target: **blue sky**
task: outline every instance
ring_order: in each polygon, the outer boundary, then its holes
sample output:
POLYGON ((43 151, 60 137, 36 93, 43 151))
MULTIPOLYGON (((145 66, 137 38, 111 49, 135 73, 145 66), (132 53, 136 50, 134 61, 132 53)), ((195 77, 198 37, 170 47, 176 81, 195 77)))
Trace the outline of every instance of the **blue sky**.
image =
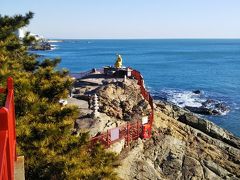
POLYGON ((240 38, 240 0, 120 0, 43 0, 39 1, 33 0, 0 0, 0 14, 4 15, 23 14, 30 10, 34 12, 35 16, 28 28, 31 31, 49 38, 127 38, 240 38))

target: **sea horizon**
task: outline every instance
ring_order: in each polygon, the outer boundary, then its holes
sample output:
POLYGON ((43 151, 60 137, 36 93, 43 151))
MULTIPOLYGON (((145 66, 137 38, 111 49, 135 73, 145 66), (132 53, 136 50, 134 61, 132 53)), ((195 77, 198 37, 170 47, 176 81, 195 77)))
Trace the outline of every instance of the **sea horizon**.
POLYGON ((52 40, 240 40, 240 37, 236 38, 58 38, 46 37, 47 39, 52 40))

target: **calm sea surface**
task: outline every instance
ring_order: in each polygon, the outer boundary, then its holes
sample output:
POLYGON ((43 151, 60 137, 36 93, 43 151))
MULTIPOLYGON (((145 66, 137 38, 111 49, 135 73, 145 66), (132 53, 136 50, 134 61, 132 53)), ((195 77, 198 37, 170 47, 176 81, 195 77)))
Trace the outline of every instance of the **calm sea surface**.
POLYGON ((210 116, 207 118, 236 135, 240 136, 240 44, 240 40, 65 40, 62 42, 52 43, 56 49, 49 51, 38 51, 37 53, 46 57, 61 57, 62 61, 59 68, 67 68, 72 72, 76 72, 88 70, 94 67, 99 68, 108 65, 113 65, 117 53, 122 54, 124 66, 130 66, 140 71, 144 77, 146 85, 156 98, 164 98, 177 104, 195 105, 200 100, 215 99, 226 104, 230 107, 230 112, 222 116, 210 116), (199 90, 203 91, 201 97, 193 96, 191 90, 199 90))

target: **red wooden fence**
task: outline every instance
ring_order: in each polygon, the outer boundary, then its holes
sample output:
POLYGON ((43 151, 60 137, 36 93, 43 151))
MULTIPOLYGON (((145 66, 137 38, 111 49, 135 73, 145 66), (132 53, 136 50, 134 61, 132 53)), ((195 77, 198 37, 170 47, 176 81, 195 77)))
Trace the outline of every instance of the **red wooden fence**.
POLYGON ((129 122, 121 126, 107 130, 107 132, 101 133, 102 134, 96 136, 91 139, 91 144, 93 145, 96 143, 100 143, 106 147, 107 148, 111 147, 109 146, 111 145, 124 139, 125 141, 125 145, 128 146, 133 140, 137 140, 141 135, 142 131, 142 128, 141 121, 137 121, 133 122, 129 122), (114 138, 112 141, 111 132, 116 131, 117 129, 118 135, 115 140, 114 138))
POLYGON ((151 107, 151 112, 149 116, 148 117, 148 123, 143 125, 143 129, 142 138, 147 139, 145 138, 149 138, 151 137, 152 125, 154 119, 154 115, 153 100, 149 92, 146 91, 144 84, 144 80, 142 76, 139 71, 134 70, 133 69, 131 73, 134 78, 138 81, 138 86, 139 84, 141 91, 142 96, 143 94, 144 99, 148 101, 151 107))
POLYGON ((7 88, 0 88, 0 93, 6 93, 6 99, 5 106, 1 108, 0 109, 0 180, 6 180, 10 179, 13 180, 14 178, 14 163, 16 160, 16 143, 15 122, 15 116, 14 99, 13 80, 12 78, 8 78, 7 83, 7 88))
POLYGON ((98 142, 105 146, 106 148, 110 147, 110 145, 123 139, 125 139, 125 145, 127 145, 128 146, 130 142, 139 138, 140 137, 144 139, 150 138, 151 136, 152 124, 154 119, 154 115, 153 100, 149 92, 147 92, 144 85, 144 81, 142 76, 139 71, 133 70, 132 69, 131 76, 138 81, 138 85, 140 86, 141 93, 144 98, 144 99, 148 101, 151 107, 151 111, 149 116, 148 117, 148 123, 143 125, 142 126, 142 122, 138 120, 133 122, 134 123, 128 123, 122 126, 115 128, 111 129, 106 132, 96 136, 91 139, 91 143, 92 145, 98 142), (120 132, 117 139, 111 140, 111 132, 116 131, 116 130, 120 132))

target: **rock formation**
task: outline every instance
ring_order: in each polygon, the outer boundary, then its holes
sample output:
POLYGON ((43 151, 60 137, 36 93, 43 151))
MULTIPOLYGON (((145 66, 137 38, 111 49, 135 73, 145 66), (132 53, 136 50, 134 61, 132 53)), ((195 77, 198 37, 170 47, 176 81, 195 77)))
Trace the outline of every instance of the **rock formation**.
POLYGON ((156 106, 153 136, 150 140, 139 140, 138 144, 130 151, 128 156, 122 160, 122 166, 119 167, 117 171, 122 179, 128 179, 189 179, 240 179, 240 139, 234 136, 227 131, 206 120, 199 117, 174 105, 162 102, 157 102, 156 106))
POLYGON ((202 103, 203 104, 199 107, 185 106, 185 108, 192 112, 199 114, 206 115, 220 115, 225 114, 230 111, 230 109, 227 105, 216 100, 209 99, 202 103))
POLYGON ((43 50, 41 51, 46 50, 51 50, 51 44, 46 41, 40 41, 36 42, 36 43, 31 45, 29 48, 31 50, 35 50, 33 51, 39 50, 43 50))
POLYGON ((139 87, 134 80, 129 81, 125 82, 114 82, 101 87, 97 90, 97 94, 99 95, 99 102, 100 112, 106 113, 107 115, 128 121, 138 118, 143 115, 148 115, 150 112, 151 108, 149 104, 141 95, 139 87))
POLYGON ((76 120, 76 131, 84 132, 89 131, 90 136, 92 137, 102 132, 106 132, 108 128, 109 129, 120 126, 128 121, 141 120, 142 116, 150 115, 151 108, 149 104, 143 97, 140 92, 140 88, 137 84, 136 80, 129 79, 124 82, 121 80, 117 81, 114 79, 107 81, 96 81, 93 83, 86 83, 86 79, 84 83, 77 83, 80 84, 84 84, 79 90, 75 88, 74 93, 74 97, 79 98, 85 102, 89 94, 93 94, 91 95, 97 94, 98 98, 99 109, 99 113, 98 117, 93 117, 89 115, 91 110, 87 110, 87 112, 83 112, 80 106, 80 116, 78 120, 76 120))

